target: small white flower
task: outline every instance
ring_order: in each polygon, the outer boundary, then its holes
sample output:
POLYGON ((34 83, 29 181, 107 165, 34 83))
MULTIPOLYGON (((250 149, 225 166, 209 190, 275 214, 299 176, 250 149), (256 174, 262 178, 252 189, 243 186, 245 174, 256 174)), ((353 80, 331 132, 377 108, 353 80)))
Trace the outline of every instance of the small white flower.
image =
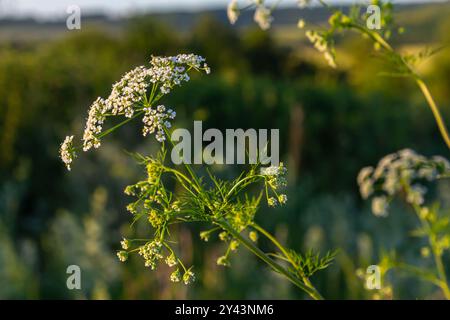
POLYGON ((118 251, 117 254, 117 256, 121 262, 125 262, 128 258, 128 253, 125 251, 118 251))
POLYGON ((299 29, 303 29, 305 27, 305 23, 304 19, 299 19, 297 25, 297 26, 299 29))
POLYGON ((184 273, 183 277, 183 281, 187 286, 195 281, 195 274, 190 270, 188 270, 184 273))
POLYGON ((362 184, 364 181, 368 179, 373 172, 373 167, 363 167, 365 168, 361 169, 358 175, 357 180, 358 184, 362 184))

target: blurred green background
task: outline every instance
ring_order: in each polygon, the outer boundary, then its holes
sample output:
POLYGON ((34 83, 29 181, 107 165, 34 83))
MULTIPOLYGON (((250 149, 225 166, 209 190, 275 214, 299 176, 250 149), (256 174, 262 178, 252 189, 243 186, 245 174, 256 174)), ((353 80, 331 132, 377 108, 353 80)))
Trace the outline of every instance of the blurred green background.
MULTIPOLYGON (((276 16, 277 23, 268 33, 258 30, 245 15, 235 28, 227 23, 224 10, 191 14, 146 15, 119 20, 96 16, 82 19, 82 30, 67 31, 64 22, 0 21, 0 298, 179 299, 304 298, 303 294, 272 272, 243 250, 232 257, 233 268, 218 267, 215 262, 225 249, 219 241, 201 242, 198 236, 201 227, 180 227, 174 232, 181 244, 184 259, 194 265, 199 280, 191 287, 168 282, 169 270, 164 267, 155 272, 146 269, 138 256, 121 265, 115 255, 122 235, 129 235, 131 216, 125 209, 128 199, 123 193, 124 187, 138 180, 144 172, 125 151, 152 153, 158 145, 153 137, 141 138, 138 121, 108 138, 100 150, 84 154, 76 161, 71 172, 67 172, 58 157, 59 146, 65 135, 73 132, 80 136, 89 105, 98 96, 107 96, 113 83, 126 71, 149 60, 150 56, 191 52, 204 56, 213 70, 210 76, 198 76, 166 98, 164 103, 177 111, 176 126, 191 127, 193 120, 204 120, 204 128, 280 128, 281 156, 290 171, 287 207, 274 210, 261 207, 257 220, 290 247, 300 250, 340 249, 335 264, 312 279, 324 296, 330 299, 368 299, 373 292, 366 291, 355 270, 377 263, 381 252, 393 248, 413 260, 419 255, 420 243, 406 233, 414 224, 414 217, 406 207, 399 206, 387 219, 375 218, 357 193, 356 175, 362 167, 375 164, 383 155, 408 147, 426 155, 448 155, 427 105, 417 88, 409 80, 384 78, 376 75, 387 67, 374 54, 368 42, 352 35, 338 40, 338 70, 329 69, 295 26, 299 16, 315 23, 321 22, 325 14, 317 9, 304 12, 284 9, 276 16), (70 291, 66 286, 66 267, 72 264, 80 265, 82 272, 82 289, 70 291)), ((406 27, 406 34, 392 40, 401 50, 413 51, 422 46, 433 46, 450 42, 449 4, 403 6, 397 11, 398 22, 406 27)), ((445 49, 421 66, 420 71, 425 75, 448 123, 450 119, 450 50, 445 49)), ((435 289, 400 273, 393 275, 395 298, 431 297, 435 289)), ((237 176, 242 168, 228 166, 214 168, 220 176, 237 176)), ((442 186, 442 196, 448 198, 449 189, 442 186)))

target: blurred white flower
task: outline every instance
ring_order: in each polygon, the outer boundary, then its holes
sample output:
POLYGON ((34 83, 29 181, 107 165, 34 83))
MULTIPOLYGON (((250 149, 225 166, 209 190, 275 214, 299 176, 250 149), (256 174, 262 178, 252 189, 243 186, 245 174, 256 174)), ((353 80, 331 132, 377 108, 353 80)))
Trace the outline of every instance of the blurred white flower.
POLYGON ((362 197, 365 199, 374 193, 376 194, 372 202, 372 210, 376 215, 383 216, 387 214, 386 210, 388 202, 397 194, 401 192, 404 193, 407 203, 416 206, 422 206, 426 200, 424 199, 427 189, 423 184, 429 181, 433 181, 449 175, 450 166, 445 158, 439 157, 426 158, 409 149, 405 149, 398 152, 390 154, 382 158, 375 169, 371 167, 366 167, 361 170, 357 179, 362 197))
POLYGON ((267 8, 262 4, 258 4, 255 10, 254 16, 254 20, 259 26, 262 30, 266 30, 270 28, 273 18, 271 14, 271 10, 267 8))
POLYGON ((230 23, 233 24, 237 21, 240 14, 240 12, 237 0, 232 0, 229 4, 227 8, 227 15, 230 23))
POLYGON ((377 197, 373 198, 372 203, 372 211, 374 215, 379 216, 387 216, 387 210, 388 206, 387 199, 385 196, 379 196, 381 197, 377 197))

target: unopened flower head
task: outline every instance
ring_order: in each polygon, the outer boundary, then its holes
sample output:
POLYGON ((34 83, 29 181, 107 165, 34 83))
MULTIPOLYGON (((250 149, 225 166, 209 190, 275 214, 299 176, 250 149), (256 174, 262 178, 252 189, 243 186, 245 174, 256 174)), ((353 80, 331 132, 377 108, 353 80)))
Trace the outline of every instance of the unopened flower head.
POLYGON ((271 207, 276 207, 278 204, 278 202, 276 198, 272 197, 271 197, 269 198, 268 199, 268 205, 271 207))
POLYGON ((230 249, 231 251, 235 251, 237 250, 239 246, 239 242, 236 240, 232 240, 230 243, 230 249))
POLYGON ((117 256, 121 262, 125 262, 128 258, 128 253, 125 251, 118 251, 117 254, 117 256))
POLYGON ((249 237, 251 241, 256 242, 257 242, 258 238, 258 233, 254 231, 252 231, 249 233, 249 237))
POLYGON ((66 166, 69 171, 71 170, 71 164, 76 156, 75 151, 73 145, 73 140, 74 136, 73 135, 71 136, 67 136, 61 145, 60 150, 60 157, 66 166))
POLYGON ((170 276, 170 280, 173 282, 180 282, 181 280, 181 274, 179 270, 180 269, 178 269, 173 272, 172 272, 170 276))

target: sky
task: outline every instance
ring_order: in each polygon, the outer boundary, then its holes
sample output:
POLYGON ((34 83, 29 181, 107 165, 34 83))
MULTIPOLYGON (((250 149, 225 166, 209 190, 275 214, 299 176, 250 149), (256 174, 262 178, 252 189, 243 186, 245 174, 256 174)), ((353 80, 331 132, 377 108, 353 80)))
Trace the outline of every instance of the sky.
MULTIPOLYGON (((195 11, 204 9, 217 8, 224 8, 229 0, 0 0, 0 17, 33 17, 43 19, 59 18, 67 15, 66 10, 72 5, 78 5, 82 12, 93 12, 110 14, 115 15, 127 15, 138 12, 155 12, 181 10, 195 11)), ((296 3, 296 0, 282 0, 283 5, 292 5, 296 3)), ((422 0, 396 0, 395 3, 418 2, 422 0)), ((349 0, 331 0, 331 2, 356 2, 349 0)), ((245 4, 251 0, 240 0, 240 3, 245 4)), ((272 1, 267 0, 268 4, 272 1)))

